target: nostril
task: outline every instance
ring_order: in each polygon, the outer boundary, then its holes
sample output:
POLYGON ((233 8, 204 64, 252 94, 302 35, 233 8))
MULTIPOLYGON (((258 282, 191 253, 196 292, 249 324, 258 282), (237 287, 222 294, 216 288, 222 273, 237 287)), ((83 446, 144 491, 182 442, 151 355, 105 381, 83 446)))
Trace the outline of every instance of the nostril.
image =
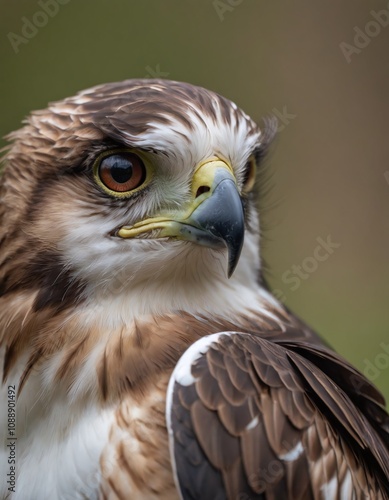
POLYGON ((200 196, 202 194, 210 191, 210 188, 207 186, 200 186, 197 191, 196 194, 196 198, 200 196))

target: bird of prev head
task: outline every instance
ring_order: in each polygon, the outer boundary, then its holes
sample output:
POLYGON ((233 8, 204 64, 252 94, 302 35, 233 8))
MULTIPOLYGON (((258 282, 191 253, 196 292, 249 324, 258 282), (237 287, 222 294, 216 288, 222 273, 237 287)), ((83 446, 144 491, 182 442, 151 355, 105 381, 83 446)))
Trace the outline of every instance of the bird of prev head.
POLYGON ((0 184, 0 376, 0 497, 14 500, 113 499, 151 500, 156 499, 246 500, 253 499, 389 499, 389 418, 380 392, 272 295, 263 277, 260 248, 261 218, 257 208, 263 157, 275 128, 271 119, 259 126, 234 103, 213 92, 185 83, 161 80, 130 80, 94 87, 31 114, 21 129, 10 134, 0 184))

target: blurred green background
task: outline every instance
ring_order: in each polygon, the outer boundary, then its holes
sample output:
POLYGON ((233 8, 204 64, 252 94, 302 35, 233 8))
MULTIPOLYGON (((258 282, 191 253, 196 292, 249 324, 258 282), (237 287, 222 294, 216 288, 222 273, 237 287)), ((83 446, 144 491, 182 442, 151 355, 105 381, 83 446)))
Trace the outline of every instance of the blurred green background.
POLYGON ((48 101, 61 99, 94 84, 136 77, 158 76, 187 81, 210 88, 235 101, 256 120, 272 112, 280 119, 280 130, 268 162, 273 188, 263 203, 266 229, 263 252, 269 269, 268 278, 280 297, 346 357, 375 382, 389 398, 389 309, 388 305, 389 203, 389 66, 388 61, 389 25, 389 3, 380 1, 346 0, 319 1, 315 0, 279 1, 251 0, 105 0, 19 0, 15 2, 1 0, 0 43, 0 136, 18 128, 22 119, 30 110, 45 107, 48 101), (325 261, 316 262, 312 259, 318 238, 329 237, 338 245, 325 261), (30 25, 26 38, 26 19, 41 26, 35 31, 30 25), (51 17, 39 14, 45 5, 51 9, 51 17), (380 13, 380 21, 374 19, 373 10, 380 13), (295 271, 301 265, 310 271, 295 271))

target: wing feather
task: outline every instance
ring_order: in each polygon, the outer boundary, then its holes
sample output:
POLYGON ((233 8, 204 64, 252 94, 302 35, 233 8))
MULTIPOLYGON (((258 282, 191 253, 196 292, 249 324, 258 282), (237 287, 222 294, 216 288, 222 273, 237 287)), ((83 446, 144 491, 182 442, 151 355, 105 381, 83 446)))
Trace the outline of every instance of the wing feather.
POLYGON ((281 334, 276 341, 247 333, 226 332, 214 334, 195 343, 185 352, 171 377, 168 392, 167 417, 172 459, 176 476, 176 482, 183 498, 274 499, 358 498, 364 494, 376 498, 389 498, 388 481, 389 452, 386 443, 388 417, 382 405, 382 397, 362 375, 325 347, 304 341, 283 342, 281 334))

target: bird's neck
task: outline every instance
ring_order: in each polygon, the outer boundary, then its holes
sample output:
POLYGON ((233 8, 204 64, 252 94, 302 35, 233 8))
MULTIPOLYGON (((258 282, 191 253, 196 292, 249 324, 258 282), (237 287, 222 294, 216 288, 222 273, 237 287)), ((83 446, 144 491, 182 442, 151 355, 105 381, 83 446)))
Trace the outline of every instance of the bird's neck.
POLYGON ((63 387, 70 401, 94 399, 103 404, 122 395, 125 391, 142 392, 150 381, 164 370, 171 369, 188 346, 202 336, 220 331, 246 330, 253 317, 258 325, 265 329, 278 321, 277 308, 270 295, 261 287, 252 283, 245 285, 238 279, 208 287, 201 293, 192 289, 187 290, 161 289, 157 282, 155 289, 136 289, 131 293, 94 297, 72 309, 57 312, 49 309, 33 311, 34 294, 13 297, 8 304, 4 304, 2 323, 7 325, 7 342, 3 342, 4 368, 4 378, 17 385, 20 393, 31 377, 38 375, 41 384, 40 393, 48 395, 56 388, 63 387))

